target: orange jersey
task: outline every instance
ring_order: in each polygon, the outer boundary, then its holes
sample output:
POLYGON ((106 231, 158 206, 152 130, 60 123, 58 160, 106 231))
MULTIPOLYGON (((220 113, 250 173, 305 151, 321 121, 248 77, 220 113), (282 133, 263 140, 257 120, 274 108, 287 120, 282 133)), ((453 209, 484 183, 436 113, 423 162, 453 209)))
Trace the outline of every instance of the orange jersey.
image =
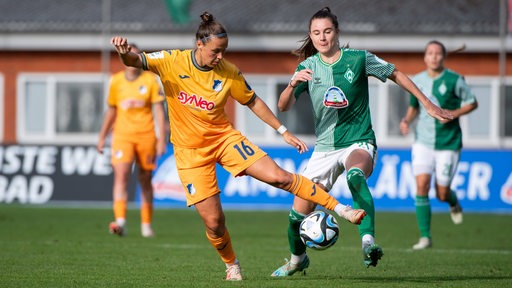
POLYGON ((196 63, 193 50, 169 50, 142 54, 143 68, 159 75, 164 87, 167 100, 170 125, 171 129, 171 142, 175 145, 183 147, 194 148, 209 146, 225 139, 234 130, 224 109, 228 98, 231 97, 243 105, 250 103, 255 98, 255 93, 246 82, 242 74, 236 66, 223 59, 212 69, 205 69, 196 63))
POLYGON ((145 71, 135 80, 130 81, 125 78, 125 72, 121 71, 113 75, 111 79, 108 101, 108 105, 116 107, 116 119, 113 128, 113 133, 114 137, 124 137, 138 138, 144 135, 155 135, 155 130, 151 104, 164 101, 164 96, 161 92, 160 86, 156 77, 153 73, 145 71))

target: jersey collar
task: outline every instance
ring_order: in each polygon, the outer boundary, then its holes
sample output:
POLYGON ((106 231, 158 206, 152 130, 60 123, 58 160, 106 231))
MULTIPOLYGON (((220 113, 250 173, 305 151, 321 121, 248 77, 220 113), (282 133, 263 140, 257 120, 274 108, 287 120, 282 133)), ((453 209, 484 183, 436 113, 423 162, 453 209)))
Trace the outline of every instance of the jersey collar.
POLYGON ((196 50, 197 49, 193 49, 191 53, 191 58, 192 62, 195 67, 196 68, 201 71, 205 72, 213 70, 213 68, 209 67, 200 66, 196 60, 195 56, 196 50))
POLYGON ((339 49, 341 50, 340 55, 340 56, 335 62, 331 64, 327 63, 324 61, 323 61, 319 52, 316 54, 320 61, 322 63, 327 66, 332 66, 336 64, 342 59, 343 55, 343 49, 339 49))

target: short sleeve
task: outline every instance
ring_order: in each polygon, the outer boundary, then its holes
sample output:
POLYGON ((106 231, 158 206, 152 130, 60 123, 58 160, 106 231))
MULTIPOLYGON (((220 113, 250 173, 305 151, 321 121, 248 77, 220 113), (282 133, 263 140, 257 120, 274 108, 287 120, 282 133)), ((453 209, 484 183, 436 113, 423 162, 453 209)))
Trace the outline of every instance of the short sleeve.
POLYGON ((461 101, 461 105, 466 105, 474 103, 476 100, 476 98, 474 94, 471 89, 462 76, 458 78, 456 85, 456 92, 458 97, 460 97, 461 101))
POLYGON ((241 71, 237 70, 233 78, 233 82, 231 86, 231 90, 230 92, 232 97, 242 105, 246 105, 253 101, 255 96, 255 92, 248 83, 243 75, 241 71))
POLYGON ((384 83, 388 77, 392 74, 395 69, 395 65, 387 62, 380 58, 370 52, 366 51, 366 72, 367 76, 372 76, 377 78, 384 83))

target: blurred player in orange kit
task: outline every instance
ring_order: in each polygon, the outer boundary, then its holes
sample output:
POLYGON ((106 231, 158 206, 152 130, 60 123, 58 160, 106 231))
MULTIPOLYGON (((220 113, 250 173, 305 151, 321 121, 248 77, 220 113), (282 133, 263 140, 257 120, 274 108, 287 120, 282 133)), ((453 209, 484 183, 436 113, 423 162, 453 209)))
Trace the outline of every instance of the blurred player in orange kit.
POLYGON ((196 33, 196 48, 186 50, 164 50, 151 53, 136 53, 125 38, 117 36, 112 38, 111 42, 125 65, 151 71, 160 76, 166 95, 170 126, 172 131, 171 136, 178 173, 186 194, 187 204, 196 208, 206 228, 206 237, 215 249, 226 266, 226 280, 239 281, 243 279, 240 264, 235 254, 225 221, 216 174, 216 163, 220 165, 234 176, 248 175, 276 187, 313 202, 335 212, 352 223, 358 224, 366 214, 364 210, 343 205, 310 180, 300 175, 291 173, 281 168, 262 150, 233 127, 225 111, 226 102, 231 98, 248 107, 255 115, 282 135, 286 142, 297 149, 299 153, 307 151, 307 145, 287 130, 264 102, 247 83, 243 75, 236 66, 225 59, 224 55, 228 46, 228 35, 223 25, 216 21, 210 13, 204 12, 201 16, 202 21, 196 33))
MULTIPOLYGON (((138 178, 142 192, 141 203, 141 233, 143 237, 153 237, 154 233, 151 226, 153 214, 153 189, 151 181, 152 172, 156 167, 156 157, 161 156, 165 151, 167 143, 164 128, 165 118, 163 102, 165 99, 156 75, 138 68, 126 67, 124 71, 118 72, 112 76, 109 91, 108 106, 99 135, 97 150, 102 154, 107 136, 112 129, 111 161, 114 172, 113 197, 113 208, 115 221, 109 224, 109 232, 121 236, 126 234, 126 215, 128 195, 127 187, 134 160, 139 168, 138 178), (160 135, 157 137, 154 122, 160 135)), ((131 44, 133 51, 139 51, 135 45, 131 44)))

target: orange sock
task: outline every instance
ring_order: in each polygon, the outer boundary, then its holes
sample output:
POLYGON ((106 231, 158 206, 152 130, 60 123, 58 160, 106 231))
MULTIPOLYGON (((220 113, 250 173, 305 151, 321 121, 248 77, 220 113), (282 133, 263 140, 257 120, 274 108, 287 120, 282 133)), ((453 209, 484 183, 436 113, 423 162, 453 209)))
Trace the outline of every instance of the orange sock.
POLYGON ((225 233, 222 237, 218 238, 211 238, 206 232, 206 235, 209 241, 212 245, 214 247, 215 247, 223 262, 227 264, 232 264, 236 261, 236 257, 232 247, 231 242, 230 236, 227 230, 227 228, 225 233))
POLYGON ((143 202, 141 205, 141 223, 145 224, 149 224, 152 223, 153 209, 153 203, 149 203, 143 202))
POLYGON ((294 179, 291 186, 286 190, 301 198, 315 203, 324 207, 329 210, 334 211, 335 206, 340 203, 334 198, 316 184, 309 179, 301 175, 294 174, 294 179))
POLYGON ((127 201, 125 200, 116 200, 115 202, 114 200, 113 207, 114 215, 115 219, 122 218, 122 219, 126 219, 127 201))

